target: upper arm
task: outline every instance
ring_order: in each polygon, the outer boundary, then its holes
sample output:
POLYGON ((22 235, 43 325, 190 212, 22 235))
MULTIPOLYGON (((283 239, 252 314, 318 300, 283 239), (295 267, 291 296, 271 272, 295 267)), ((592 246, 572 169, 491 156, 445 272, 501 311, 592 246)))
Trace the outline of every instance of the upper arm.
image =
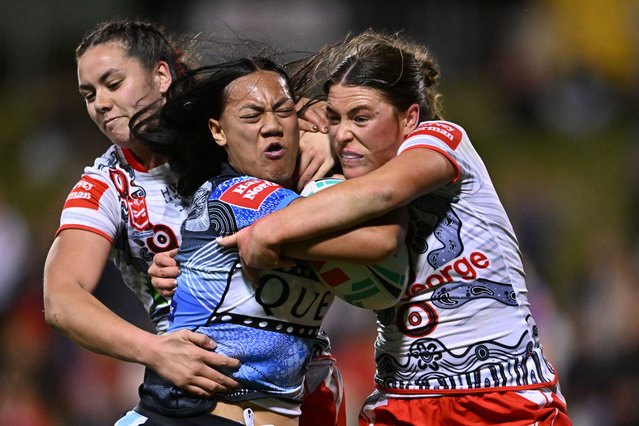
POLYGON ((374 199, 380 200, 376 214, 383 213, 409 203, 417 198, 434 191, 452 182, 457 174, 457 169, 446 156, 434 150, 426 148, 416 148, 405 151, 376 170, 360 178, 364 192, 369 192, 374 195, 374 199))
POLYGON ((60 232, 52 244, 45 263, 44 278, 44 286, 45 300, 57 291, 61 291, 70 286, 77 287, 88 292, 92 292, 96 288, 109 256, 112 244, 105 238, 95 233, 78 229, 67 229, 60 232))

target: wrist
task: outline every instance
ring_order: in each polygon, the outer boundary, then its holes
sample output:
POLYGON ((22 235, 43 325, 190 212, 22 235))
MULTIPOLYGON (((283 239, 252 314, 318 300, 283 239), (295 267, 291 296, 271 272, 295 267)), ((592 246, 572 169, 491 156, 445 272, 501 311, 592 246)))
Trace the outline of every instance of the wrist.
POLYGON ((136 362, 150 368, 154 367, 155 354, 157 354, 157 344, 159 336, 145 331, 136 342, 136 346, 134 350, 134 357, 136 362))

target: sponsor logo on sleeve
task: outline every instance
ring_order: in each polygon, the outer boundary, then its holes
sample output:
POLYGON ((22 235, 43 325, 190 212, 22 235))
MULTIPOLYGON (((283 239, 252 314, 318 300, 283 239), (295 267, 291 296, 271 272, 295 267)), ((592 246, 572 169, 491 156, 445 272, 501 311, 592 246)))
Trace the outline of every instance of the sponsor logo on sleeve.
POLYGON ((422 135, 434 137, 443 142, 450 147, 450 149, 455 150, 462 140, 462 132, 460 128, 450 124, 442 122, 424 122, 417 127, 408 137, 422 135))
POLYGON ((107 184, 99 180, 86 176, 84 176, 74 187, 65 201, 64 208, 71 208, 76 207, 97 210, 99 209, 100 199, 108 187, 107 184))
POLYGON ((219 198, 223 202, 240 207, 255 210, 259 210, 262 204, 268 197, 268 196, 282 187, 279 185, 271 182, 258 179, 243 181, 235 184, 228 188, 219 198))

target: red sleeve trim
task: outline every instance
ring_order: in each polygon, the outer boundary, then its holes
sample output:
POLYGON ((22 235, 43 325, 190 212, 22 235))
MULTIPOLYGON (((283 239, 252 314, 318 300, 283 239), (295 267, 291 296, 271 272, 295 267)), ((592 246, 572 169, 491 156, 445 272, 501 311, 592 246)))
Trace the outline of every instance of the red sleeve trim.
POLYGON ((455 170, 455 175, 448 184, 452 184, 457 182, 461 176, 461 169, 459 165, 453 157, 445 151, 439 148, 435 147, 431 145, 423 145, 413 145, 408 147, 402 151, 402 153, 414 149, 427 149, 432 150, 441 154, 449 160, 453 166, 455 170))
POLYGON ((110 244, 113 244, 113 238, 104 232, 92 227, 84 225, 74 224, 67 224, 59 227, 54 236, 54 238, 58 236, 63 230, 69 229, 73 229, 87 231, 98 235, 103 237, 108 240, 110 244))

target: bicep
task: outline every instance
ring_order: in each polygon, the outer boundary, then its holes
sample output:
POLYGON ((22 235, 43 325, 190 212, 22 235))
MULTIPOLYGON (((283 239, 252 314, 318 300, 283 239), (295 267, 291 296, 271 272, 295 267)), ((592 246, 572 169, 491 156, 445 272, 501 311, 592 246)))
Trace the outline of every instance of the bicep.
POLYGON ((446 156, 434 150, 423 148, 413 148, 402 153, 362 179, 370 178, 370 185, 379 185, 382 189, 384 203, 380 208, 379 213, 383 213, 409 203, 417 198, 434 191, 452 182, 457 174, 457 169, 446 156))
POLYGON ((45 265, 45 295, 53 289, 61 289, 67 286, 77 286, 88 292, 92 292, 96 288, 108 259, 112 244, 104 237, 88 231, 76 229, 65 229, 57 236, 50 249, 45 265))

